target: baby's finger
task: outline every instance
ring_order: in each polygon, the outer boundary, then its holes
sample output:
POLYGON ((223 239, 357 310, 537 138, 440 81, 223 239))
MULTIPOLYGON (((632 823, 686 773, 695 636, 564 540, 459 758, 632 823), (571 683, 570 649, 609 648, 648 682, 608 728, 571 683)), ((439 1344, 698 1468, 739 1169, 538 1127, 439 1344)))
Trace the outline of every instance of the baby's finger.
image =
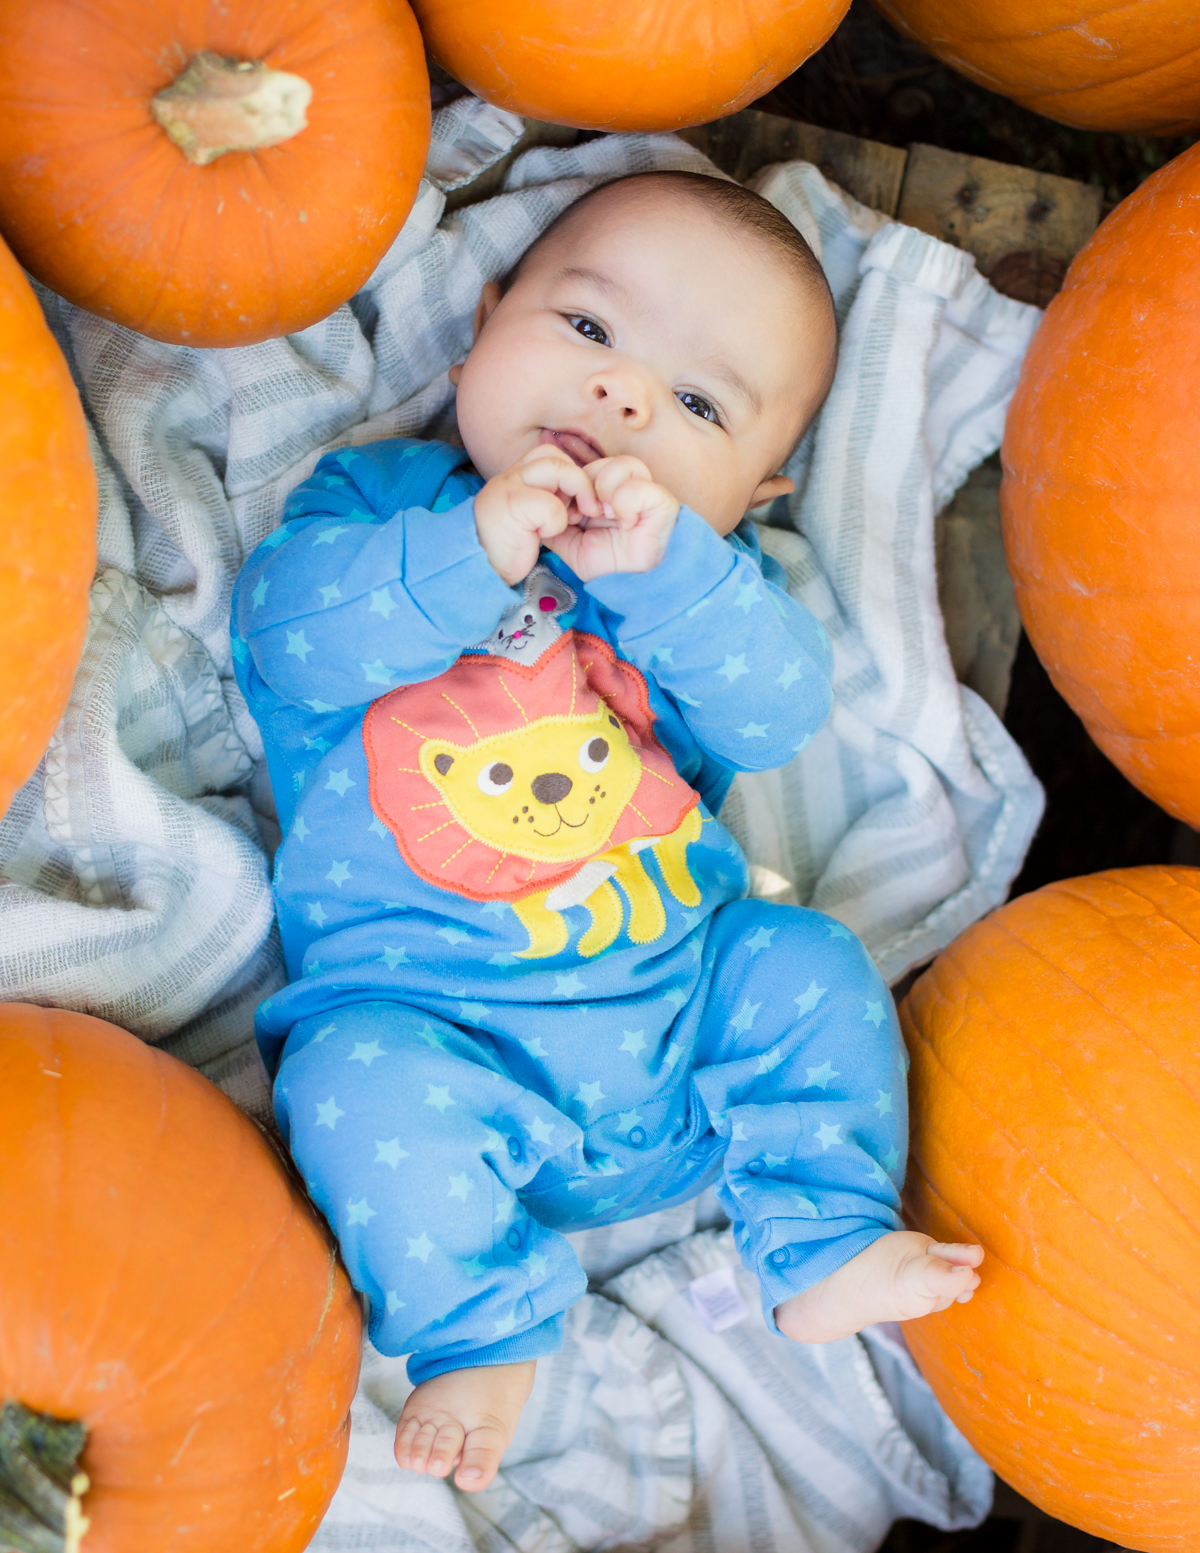
POLYGON ((571 519, 569 508, 557 491, 527 488, 515 496, 513 505, 521 523, 544 542, 556 536, 569 526, 571 519))
POLYGON ((644 462, 632 455, 625 454, 611 456, 592 462, 587 468, 595 488, 597 498, 601 502, 611 502, 613 495, 621 485, 630 480, 650 481, 652 477, 649 469, 644 462))
POLYGON ((562 450, 548 444, 542 446, 536 455, 518 466, 521 481, 525 486, 558 493, 567 498, 574 498, 580 510, 591 517, 600 511, 589 471, 574 463, 562 450))
POLYGON ((635 478, 625 482, 614 491, 610 501, 605 503, 605 511, 610 510, 618 527, 627 531, 643 520, 672 517, 678 510, 678 503, 661 487, 647 479, 635 478))

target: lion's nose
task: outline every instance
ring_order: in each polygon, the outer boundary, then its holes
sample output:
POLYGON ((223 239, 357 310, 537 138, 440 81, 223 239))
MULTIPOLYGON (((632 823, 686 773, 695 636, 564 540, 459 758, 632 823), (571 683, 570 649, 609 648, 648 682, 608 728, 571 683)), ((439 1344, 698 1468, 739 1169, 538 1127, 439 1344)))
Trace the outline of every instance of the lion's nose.
POLYGON ((538 801, 545 804, 557 804, 572 790, 573 782, 565 775, 558 772, 538 775, 531 783, 532 793, 538 801))

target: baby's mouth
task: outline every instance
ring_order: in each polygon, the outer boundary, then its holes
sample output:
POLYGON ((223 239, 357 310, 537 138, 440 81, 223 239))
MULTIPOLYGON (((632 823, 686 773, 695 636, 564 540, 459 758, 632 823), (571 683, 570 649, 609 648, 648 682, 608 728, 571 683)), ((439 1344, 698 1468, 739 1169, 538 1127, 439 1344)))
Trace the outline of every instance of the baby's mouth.
POLYGON ((561 430, 542 428, 539 435, 539 444, 552 444, 558 446, 581 468, 605 456, 602 450, 585 434, 571 429, 561 430))

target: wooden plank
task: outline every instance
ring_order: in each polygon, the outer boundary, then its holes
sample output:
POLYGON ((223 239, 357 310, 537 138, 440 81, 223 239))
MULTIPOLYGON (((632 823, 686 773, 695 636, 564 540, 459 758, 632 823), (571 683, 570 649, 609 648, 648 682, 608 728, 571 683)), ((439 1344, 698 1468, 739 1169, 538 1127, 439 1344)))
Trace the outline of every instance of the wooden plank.
POLYGON ((681 136, 706 154, 723 171, 742 183, 771 163, 801 160, 812 162, 830 179, 863 203, 892 216, 896 213, 907 157, 904 150, 750 108, 715 122, 682 131, 681 136))
POLYGON ((1102 189, 1076 181, 921 144, 911 145, 896 213, 898 219, 974 254, 981 271, 1005 294, 1044 306, 1058 289, 1070 260, 1096 229, 1101 215, 1102 189))

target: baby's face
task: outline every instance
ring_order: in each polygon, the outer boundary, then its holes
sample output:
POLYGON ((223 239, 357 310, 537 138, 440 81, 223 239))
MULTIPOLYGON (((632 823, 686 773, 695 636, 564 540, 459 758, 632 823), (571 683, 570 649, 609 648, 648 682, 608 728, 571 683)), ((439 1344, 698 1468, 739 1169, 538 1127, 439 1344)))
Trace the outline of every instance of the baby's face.
POLYGON ((654 480, 726 535, 750 507, 792 488, 777 472, 824 391, 834 341, 831 320, 760 235, 735 228, 694 200, 652 184, 603 192, 529 259, 506 295, 485 287, 477 338, 458 379, 457 419, 465 447, 485 480, 504 471, 537 443, 554 442, 582 466, 605 455, 632 454, 646 463, 654 480))

